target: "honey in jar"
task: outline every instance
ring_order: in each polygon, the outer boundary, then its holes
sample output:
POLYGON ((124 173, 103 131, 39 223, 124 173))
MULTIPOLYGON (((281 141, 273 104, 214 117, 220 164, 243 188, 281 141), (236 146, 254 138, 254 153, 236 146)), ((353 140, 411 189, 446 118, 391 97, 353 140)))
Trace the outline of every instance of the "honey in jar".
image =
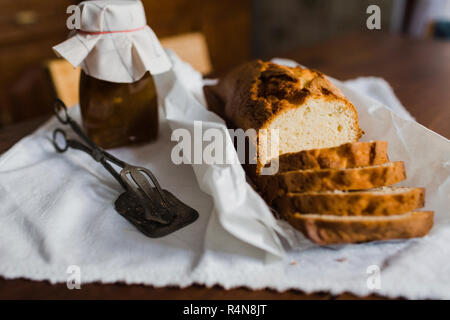
POLYGON ((157 138, 158 130, 158 113, 157 94, 153 78, 148 72, 138 81, 131 83, 117 83, 100 80, 88 75, 82 71, 80 78, 80 105, 83 125, 85 130, 88 135, 95 143, 104 148, 110 148, 122 146, 134 143, 149 142, 157 138))

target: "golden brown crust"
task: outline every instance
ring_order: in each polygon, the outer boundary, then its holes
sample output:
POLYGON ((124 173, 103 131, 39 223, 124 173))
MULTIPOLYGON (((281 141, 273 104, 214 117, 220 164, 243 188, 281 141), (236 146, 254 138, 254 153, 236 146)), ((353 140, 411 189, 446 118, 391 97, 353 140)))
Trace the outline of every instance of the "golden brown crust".
MULTIPOLYGON (((352 168, 376 165, 387 163, 389 160, 387 152, 387 141, 372 141, 370 142, 354 142, 346 143, 336 147, 307 150, 280 155, 278 160, 279 162, 278 173, 296 170, 321 169, 333 168, 338 169, 352 168)), ((271 166, 270 163, 266 165, 271 166)))
MULTIPOLYGON (((274 120, 276 116, 290 109, 295 108, 310 98, 318 98, 334 100, 339 100, 353 110, 354 116, 354 125, 359 131, 355 141, 363 134, 359 127, 356 109, 330 81, 320 72, 299 67, 292 68, 275 64, 271 62, 264 62, 260 60, 256 60, 237 67, 220 80, 216 86, 205 86, 204 91, 209 109, 224 118, 229 128, 240 128, 244 130, 253 129, 257 130, 266 128, 274 120)), ((258 162, 256 166, 249 166, 251 176, 259 172, 263 164, 258 162)))
POLYGON ((356 112, 355 108, 331 82, 321 73, 298 66, 293 68, 275 64, 275 63, 257 60, 241 65, 230 72, 215 86, 208 86, 204 87, 209 108, 223 117, 232 121, 235 126, 245 130, 252 128, 257 130, 265 127, 280 112, 296 107, 309 97, 322 97, 341 100, 350 106, 356 112), (214 94, 218 99, 208 99, 214 94))
POLYGON ((279 198, 274 201, 275 206, 280 214, 284 216, 291 214, 300 213, 307 214, 309 213, 327 215, 346 216, 359 216, 363 215, 370 216, 385 216, 402 214, 424 206, 425 196, 425 189, 421 188, 387 188, 388 192, 383 193, 376 190, 369 190, 362 192, 346 192, 334 193, 330 192, 324 193, 289 193, 279 198))
POLYGON ((302 232, 307 238, 316 243, 321 245, 347 243, 355 243, 380 240, 399 239, 404 239, 424 236, 429 232, 433 225, 433 219, 434 213, 431 211, 417 211, 396 216, 392 216, 380 218, 368 217, 340 217, 313 215, 304 215, 298 214, 288 215, 287 218, 291 225, 302 232))
POLYGON ((406 173, 403 161, 398 161, 380 165, 357 168, 343 169, 298 170, 273 175, 261 176, 254 180, 256 184, 266 200, 270 204, 276 197, 281 196, 287 192, 314 192, 338 190, 360 190, 392 185, 406 179, 406 173))

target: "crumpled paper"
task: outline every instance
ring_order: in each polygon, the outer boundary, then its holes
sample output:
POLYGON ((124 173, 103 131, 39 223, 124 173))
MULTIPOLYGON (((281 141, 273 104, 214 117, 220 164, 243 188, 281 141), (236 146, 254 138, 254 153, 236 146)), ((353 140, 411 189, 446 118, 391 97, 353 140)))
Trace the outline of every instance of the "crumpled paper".
MULTIPOLYGON (((241 240, 274 255, 281 256, 285 253, 277 232, 283 232, 278 225, 276 220, 264 201, 247 182, 245 172, 240 164, 227 128, 223 120, 215 114, 206 109, 201 87, 197 85, 203 81, 198 74, 180 60, 174 59, 174 68, 177 72, 162 75, 155 80, 160 97, 165 97, 162 102, 166 118, 172 130, 185 129, 195 141, 191 142, 194 150, 194 144, 198 145, 203 136, 195 134, 196 126, 200 125, 197 121, 201 120, 202 134, 211 128, 219 130, 222 134, 224 147, 225 164, 193 163, 191 158, 184 158, 186 163, 192 164, 200 189, 211 196, 214 202, 215 212, 222 227, 232 235, 241 240), (191 94, 186 84, 197 84, 196 92, 191 94), (189 79, 190 73, 198 79, 189 79)), ((202 155, 205 147, 204 143, 199 146, 202 155)))
MULTIPOLYGON (((88 156, 78 151, 70 150, 64 154, 56 154, 49 140, 52 130, 59 125, 54 118, 33 134, 23 139, 0 158, 0 274, 7 278, 22 277, 63 283, 68 279, 67 268, 71 265, 80 266, 82 283, 93 281, 139 283, 161 286, 174 285, 183 287, 196 283, 210 286, 219 284, 226 288, 244 286, 254 289, 270 287, 277 290, 298 289, 306 292, 327 291, 336 294, 346 291, 359 295, 375 293, 385 296, 415 298, 450 298, 450 221, 448 212, 450 189, 450 148, 448 140, 411 121, 397 116, 379 102, 357 92, 339 81, 333 80, 355 105, 359 113, 361 126, 367 132, 363 140, 386 139, 389 143, 390 159, 405 161, 408 179, 403 185, 427 187, 426 208, 436 212, 435 225, 428 236, 418 239, 323 247, 313 244, 283 221, 275 220, 257 194, 244 184, 245 177, 239 166, 175 165, 170 159, 176 142, 170 141, 173 129, 182 127, 192 131, 193 119, 202 119, 206 125, 221 127, 224 121, 204 108, 201 75, 170 53, 174 67, 171 73, 155 77, 160 96, 163 108, 159 141, 153 144, 112 150, 113 154, 129 163, 145 166, 153 171, 162 185, 200 213, 199 221, 162 239, 148 239, 114 211, 112 204, 120 192, 120 187, 108 173, 88 156), (371 281, 373 266, 379 269, 379 281, 371 281)), ((78 107, 70 110, 73 117, 79 120, 78 107)))

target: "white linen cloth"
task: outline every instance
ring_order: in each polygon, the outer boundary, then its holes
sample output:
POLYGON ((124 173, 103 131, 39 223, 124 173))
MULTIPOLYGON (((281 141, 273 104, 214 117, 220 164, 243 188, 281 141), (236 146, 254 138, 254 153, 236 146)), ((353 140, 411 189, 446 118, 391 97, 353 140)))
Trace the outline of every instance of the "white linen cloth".
POLYGON ((170 61, 152 29, 147 24, 144 8, 140 0, 93 0, 81 2, 78 6, 80 25, 78 30, 74 31, 67 40, 53 47, 56 55, 65 59, 75 67, 81 66, 85 73, 95 78, 116 83, 131 83, 141 79, 148 70, 153 76, 167 71, 171 68, 170 61))
MULTIPOLYGON (((405 160, 408 176, 407 185, 427 187, 427 208, 436 211, 435 225, 429 235, 421 239, 323 247, 312 244, 282 221, 275 221, 260 198, 248 185, 244 186, 240 167, 193 165, 173 165, 170 156, 175 142, 170 142, 171 128, 183 127, 190 128, 190 119, 203 119, 206 125, 219 126, 221 119, 201 108, 203 104, 201 75, 170 54, 174 70, 156 79, 159 93, 169 93, 162 102, 167 120, 162 120, 159 139, 156 143, 130 148, 115 149, 111 152, 124 161, 152 169, 162 185, 200 213, 199 219, 193 224, 161 239, 146 238, 114 211, 112 204, 121 191, 119 186, 100 165, 82 152, 71 150, 58 155, 49 140, 53 129, 60 126, 54 118, 31 135, 23 139, 0 158, 0 275, 9 278, 22 277, 53 282, 64 282, 68 279, 67 268, 71 265, 80 266, 82 283, 97 281, 106 283, 120 281, 158 286, 173 285, 182 287, 197 283, 209 286, 219 284, 226 288, 244 286, 255 289, 269 287, 277 290, 298 289, 308 292, 327 291, 336 294, 346 291, 361 295, 372 293, 395 297, 420 298, 450 298, 450 219, 448 211, 450 203, 450 148, 449 141, 414 122, 395 115, 381 104, 357 91, 372 88, 370 94, 379 93, 383 102, 396 99, 391 90, 385 90, 370 78, 349 83, 353 88, 341 82, 334 81, 357 107, 362 128, 367 132, 363 140, 386 139, 389 143, 389 153, 392 160, 405 160), (370 287, 368 269, 372 265, 380 267, 380 286, 370 287), (235 189, 219 190, 224 185, 228 187, 231 180, 235 189), (282 235, 285 253, 275 231, 282 235)), ((77 107, 69 110, 74 118, 79 118, 77 107)))

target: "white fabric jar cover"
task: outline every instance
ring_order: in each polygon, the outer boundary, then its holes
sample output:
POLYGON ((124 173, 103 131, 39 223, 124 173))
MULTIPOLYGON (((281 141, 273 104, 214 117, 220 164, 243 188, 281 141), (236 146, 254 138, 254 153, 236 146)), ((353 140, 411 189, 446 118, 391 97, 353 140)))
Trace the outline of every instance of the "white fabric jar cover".
POLYGON ((75 67, 80 66, 86 74, 98 79, 118 83, 131 83, 137 81, 148 71, 153 75, 168 71, 171 67, 171 63, 153 31, 147 24, 144 9, 140 0, 96 0, 81 2, 78 6, 80 10, 80 28, 67 40, 52 48, 59 57, 63 57, 75 67))

